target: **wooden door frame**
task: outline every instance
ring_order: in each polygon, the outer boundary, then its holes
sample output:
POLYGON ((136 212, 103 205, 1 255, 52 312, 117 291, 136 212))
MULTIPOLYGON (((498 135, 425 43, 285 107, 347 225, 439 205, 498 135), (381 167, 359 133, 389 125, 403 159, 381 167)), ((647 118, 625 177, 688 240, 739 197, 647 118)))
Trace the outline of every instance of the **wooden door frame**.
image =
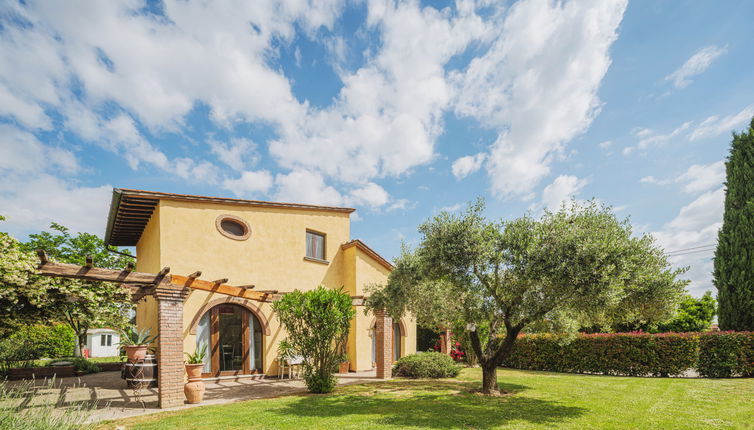
POLYGON ((241 306, 230 303, 226 304, 220 304, 207 311, 210 315, 210 355, 211 371, 206 373, 202 373, 202 378, 209 378, 221 376, 235 376, 245 374, 253 374, 262 372, 252 368, 252 357, 250 357, 251 345, 250 320, 251 312, 241 306), (224 371, 220 370, 219 320, 219 310, 221 306, 233 306, 237 309, 241 309, 242 325, 242 347, 243 351, 242 360, 242 369, 238 370, 224 371))

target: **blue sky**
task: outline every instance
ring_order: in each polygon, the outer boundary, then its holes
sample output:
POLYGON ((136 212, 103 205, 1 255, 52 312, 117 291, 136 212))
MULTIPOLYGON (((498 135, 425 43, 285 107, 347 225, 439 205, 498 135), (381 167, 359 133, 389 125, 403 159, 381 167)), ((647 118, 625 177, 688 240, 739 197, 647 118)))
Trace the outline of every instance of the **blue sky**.
POLYGON ((0 212, 8 218, 3 228, 20 238, 46 227, 54 220, 77 230, 103 234, 112 187, 357 207, 351 232, 389 259, 397 255, 401 241, 416 242, 416 225, 442 210, 457 210, 480 194, 488 200, 488 217, 508 219, 558 206, 565 199, 598 199, 613 206, 620 216, 629 216, 638 232, 652 232, 678 266, 689 266, 690 291, 697 296, 710 289, 711 256, 722 214, 724 164, 732 130, 742 130, 754 114, 754 59, 751 55, 753 3, 746 1, 460 1, 394 2, 372 1, 242 1, 211 5, 180 1, 132 2, 7 2, 0 6, 0 212))

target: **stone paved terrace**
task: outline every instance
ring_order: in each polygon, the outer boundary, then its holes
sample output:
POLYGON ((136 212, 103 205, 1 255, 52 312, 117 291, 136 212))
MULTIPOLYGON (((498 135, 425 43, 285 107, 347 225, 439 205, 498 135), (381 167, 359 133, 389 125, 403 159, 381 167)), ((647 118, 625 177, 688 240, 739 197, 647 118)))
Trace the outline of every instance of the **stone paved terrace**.
MULTIPOLYGON (((176 408, 161 409, 157 408, 157 388, 143 390, 141 397, 145 406, 138 402, 132 389, 128 389, 119 372, 110 371, 76 377, 60 378, 55 381, 55 389, 40 389, 38 393, 55 402, 62 407, 81 401, 96 401, 97 407, 89 419, 93 422, 142 415, 164 411, 176 410, 199 406, 274 397, 307 391, 302 378, 280 379, 276 377, 244 377, 236 379, 225 379, 206 383, 206 390, 203 403, 194 405, 184 404, 176 408)), ((373 370, 372 371, 343 374, 337 374, 339 385, 343 385, 378 381, 373 370)), ((37 380, 37 386, 45 386, 45 381, 37 380)), ((20 383, 18 381, 10 381, 9 385, 20 383)))

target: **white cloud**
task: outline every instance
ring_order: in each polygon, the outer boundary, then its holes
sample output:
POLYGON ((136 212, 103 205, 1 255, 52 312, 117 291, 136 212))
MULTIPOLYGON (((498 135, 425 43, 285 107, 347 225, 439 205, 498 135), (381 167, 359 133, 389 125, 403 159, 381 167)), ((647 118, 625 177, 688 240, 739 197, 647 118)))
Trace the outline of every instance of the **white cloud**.
POLYGON ((689 121, 684 123, 669 133, 663 134, 659 134, 652 130, 647 128, 637 128, 632 131, 633 134, 640 139, 637 145, 624 148, 622 152, 623 155, 628 155, 637 150, 644 150, 653 145, 661 145, 680 135, 691 127, 693 121, 689 121))
POLYGON ((51 169, 57 169, 66 174, 76 174, 80 168, 75 154, 62 148, 44 145, 32 134, 7 124, 0 124, 0 170, 6 169, 11 171, 36 172, 51 169))
POLYGON ((610 148, 613 144, 613 142, 608 140, 609 141, 604 141, 599 143, 600 148, 605 149, 606 149, 610 148))
POLYGON ((412 209, 416 206, 416 203, 411 201, 407 199, 398 199, 393 202, 388 206, 387 210, 388 212, 397 211, 403 211, 407 210, 412 209))
POLYGON ((549 210, 556 210, 561 206, 562 202, 567 201, 577 196, 583 187, 587 185, 589 181, 587 179, 569 175, 560 175, 550 184, 545 187, 542 194, 541 206, 549 210))
POLYGON ((704 72, 712 63, 716 59, 728 50, 724 47, 719 47, 712 45, 703 48, 695 53, 678 69, 666 76, 665 80, 672 81, 674 86, 679 89, 687 86, 692 82, 690 78, 704 72))
POLYGON ((112 188, 109 184, 95 187, 78 186, 45 173, 34 176, 13 177, 5 176, 0 181, 0 213, 8 218, 2 229, 18 237, 47 227, 53 221, 68 227, 75 232, 88 232, 99 235, 104 234, 112 188))
POLYGON ((669 183, 671 181, 658 179, 653 176, 649 175, 651 176, 646 176, 641 178, 640 181, 642 183, 648 183, 652 184, 663 185, 669 183))
POLYGON ((722 185, 725 180, 725 164, 723 160, 706 165, 701 165, 695 164, 691 166, 681 175, 675 181, 685 183, 683 190, 690 193, 706 191, 712 188, 716 188, 722 185))
POLYGON ((437 211, 440 212, 455 212, 459 210, 464 207, 464 203, 459 203, 451 205, 442 207, 437 211))
POLYGON ((563 145, 587 129, 601 107, 596 93, 610 64, 609 49, 617 37, 617 30, 626 7, 626 1, 567 2, 521 1, 512 6, 502 22, 497 25, 500 35, 485 54, 472 60, 467 70, 455 74, 456 97, 455 110, 460 115, 473 117, 500 132, 490 151, 487 166, 493 193, 500 196, 529 194, 539 181, 548 174, 550 161, 563 150, 563 145))
POLYGON ((341 195, 335 188, 326 185, 323 177, 318 173, 305 170, 295 170, 287 174, 278 174, 275 178, 275 183, 277 188, 275 199, 279 201, 298 203, 304 203, 337 206, 342 204, 343 199, 341 195))
POLYGON ((673 183, 680 183, 684 184, 682 190, 688 193, 697 193, 721 186, 725 179, 725 164, 723 160, 705 165, 695 164, 690 166, 685 172, 673 179, 659 179, 653 176, 646 176, 640 179, 640 183, 646 183, 660 185, 667 185, 673 183))
POLYGON ((722 118, 718 116, 710 116, 697 126, 689 136, 689 140, 692 141, 704 138, 718 136, 724 133, 730 133, 734 130, 746 125, 751 120, 754 115, 754 105, 749 105, 737 113, 726 116, 722 118))
POLYGON ((479 153, 475 155, 466 156, 459 158, 452 163, 452 172, 456 179, 459 180, 464 178, 469 175, 474 173, 480 169, 486 157, 486 153, 479 153))
POLYGON ((690 270, 685 276, 692 281, 689 289, 693 294, 698 296, 713 288, 711 280, 713 249, 712 245, 716 244, 718 230, 722 225, 722 218, 724 195, 724 188, 720 187, 714 190, 706 192, 681 209, 676 217, 665 225, 663 229, 652 234, 667 251, 677 255, 670 257, 671 262, 677 267, 690 266, 690 270), (684 254, 677 253, 682 250, 698 250, 702 252, 688 252, 684 254))
POLYGON ((379 185, 370 182, 364 186, 355 189, 351 191, 345 200, 345 204, 350 205, 363 206, 367 206, 375 208, 385 205, 389 200, 389 194, 379 185))
POLYGON ((435 139, 442 131, 442 115, 451 99, 451 87, 446 81, 444 66, 453 56, 463 51, 471 40, 482 37, 488 27, 467 4, 460 8, 454 17, 430 7, 421 9, 416 2, 395 4, 373 1, 368 4, 368 27, 380 31, 382 44, 378 51, 368 58, 364 66, 352 72, 341 72, 343 87, 332 105, 324 109, 308 109, 306 116, 290 117, 281 122, 280 137, 270 143, 270 153, 284 168, 314 170, 347 184, 365 184, 374 178, 400 175, 433 159, 435 139))
POLYGON ((259 157, 257 153, 257 145, 249 139, 241 138, 232 138, 226 143, 211 139, 208 142, 212 152, 217 156, 220 161, 237 171, 241 171, 248 166, 254 166, 258 161, 259 157))
POLYGON ((259 171, 244 171, 239 178, 233 179, 227 179, 222 182, 222 187, 232 192, 238 197, 249 197, 261 194, 265 194, 269 191, 273 184, 273 178, 269 171, 261 170, 259 171))

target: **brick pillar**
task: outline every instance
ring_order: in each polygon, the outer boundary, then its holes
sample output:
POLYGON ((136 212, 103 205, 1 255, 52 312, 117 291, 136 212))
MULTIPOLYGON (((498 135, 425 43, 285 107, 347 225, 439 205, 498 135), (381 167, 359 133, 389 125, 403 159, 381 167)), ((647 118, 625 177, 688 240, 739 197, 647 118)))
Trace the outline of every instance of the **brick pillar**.
POLYGON ((392 319, 386 314, 384 310, 377 310, 375 313, 376 321, 375 325, 376 347, 376 359, 377 365, 376 376, 380 379, 391 379, 392 373, 393 353, 392 348, 393 344, 392 339, 393 330, 392 323, 392 319))
POLYGON ((158 373, 158 402, 160 408, 168 408, 183 405, 184 401, 183 387, 184 383, 183 324, 183 303, 188 293, 187 289, 180 287, 173 286, 168 282, 163 282, 155 290, 155 296, 158 306, 158 334, 159 332, 157 357, 158 373))

